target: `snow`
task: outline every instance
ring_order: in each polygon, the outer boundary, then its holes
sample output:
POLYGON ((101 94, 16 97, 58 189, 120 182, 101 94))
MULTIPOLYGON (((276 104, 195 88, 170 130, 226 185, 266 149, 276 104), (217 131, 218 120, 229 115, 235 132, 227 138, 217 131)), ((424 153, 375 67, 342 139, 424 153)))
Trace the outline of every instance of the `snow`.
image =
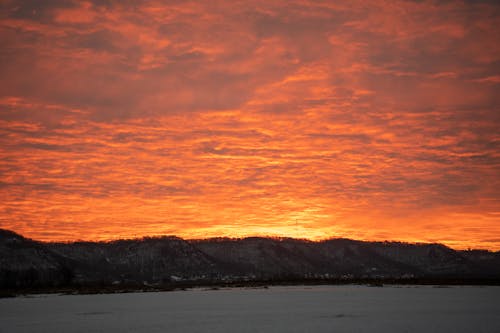
POLYGON ((212 290, 198 289, 170 292, 93 295, 45 295, 0 299, 0 332, 203 332, 500 332, 500 287, 460 287, 438 288, 430 286, 386 286, 382 288, 345 285, 347 286, 273 287, 266 289, 228 289, 212 290))

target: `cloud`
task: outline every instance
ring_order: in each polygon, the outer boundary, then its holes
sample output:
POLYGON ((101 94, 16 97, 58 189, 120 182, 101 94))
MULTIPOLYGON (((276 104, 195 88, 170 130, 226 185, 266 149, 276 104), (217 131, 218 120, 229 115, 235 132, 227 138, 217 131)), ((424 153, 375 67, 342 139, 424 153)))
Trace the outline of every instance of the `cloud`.
POLYGON ((496 32, 500 6, 493 2, 464 2, 398 1, 389 3, 311 1, 194 2, 52 1, 48 3, 10 0, 1 4, 0 105, 0 192, 2 196, 0 225, 43 239, 100 239, 121 236, 173 233, 186 237, 267 234, 317 238, 337 236, 371 239, 438 240, 457 247, 482 246, 498 249, 490 236, 498 224, 498 150, 499 99, 498 86, 500 53, 496 32))

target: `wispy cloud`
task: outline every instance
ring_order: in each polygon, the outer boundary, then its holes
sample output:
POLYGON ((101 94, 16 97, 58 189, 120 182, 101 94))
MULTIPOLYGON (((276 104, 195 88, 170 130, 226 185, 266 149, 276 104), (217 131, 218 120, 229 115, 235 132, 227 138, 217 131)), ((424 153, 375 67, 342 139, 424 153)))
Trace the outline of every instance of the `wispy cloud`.
POLYGON ((490 236, 499 232, 500 119, 498 22, 500 7, 494 2, 367 2, 295 1, 138 2, 118 1, 10 1, 0 4, 0 156, 0 225, 40 239, 101 239, 167 233, 188 237, 264 234, 316 238, 339 236, 368 239, 395 239, 411 241, 441 241, 456 247, 474 246, 500 249, 500 243, 490 236))

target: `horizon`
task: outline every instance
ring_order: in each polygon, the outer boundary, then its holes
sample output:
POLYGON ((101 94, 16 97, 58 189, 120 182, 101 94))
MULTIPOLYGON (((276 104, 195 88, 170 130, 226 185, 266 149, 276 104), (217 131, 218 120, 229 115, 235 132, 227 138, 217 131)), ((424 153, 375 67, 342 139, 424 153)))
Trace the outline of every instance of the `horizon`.
POLYGON ((276 236, 316 240, 335 237, 374 241, 393 240, 412 243, 439 243, 455 249, 479 248, 500 251, 500 45, 498 41, 500 4, 489 1, 395 1, 390 3, 357 1, 200 1, 176 3, 104 1, 33 1, 9 0, 0 3, 1 76, 0 93, 0 226, 39 240, 101 240, 163 234, 176 235, 185 239, 208 237, 276 236))
POLYGON ((456 248, 450 247, 442 243, 434 242, 412 242, 397 240, 392 240, 388 239, 384 240, 367 240, 342 237, 333 237, 321 239, 316 239, 300 238, 281 236, 251 235, 240 237, 222 236, 216 237, 218 236, 203 238, 186 238, 171 234, 165 234, 147 235, 128 238, 119 238, 96 240, 87 240, 81 239, 61 241, 47 240, 43 240, 26 237, 26 236, 12 230, 4 229, 0 228, 0 231, 4 231, 11 232, 28 240, 46 244, 63 244, 86 243, 98 243, 103 244, 124 241, 142 241, 150 239, 173 238, 189 242, 192 241, 227 241, 237 241, 255 238, 260 239, 266 239, 282 241, 290 240, 314 243, 319 243, 334 240, 343 240, 366 243, 387 243, 392 244, 417 245, 435 245, 444 246, 455 251, 475 251, 500 252, 500 250, 494 250, 483 248, 456 248))

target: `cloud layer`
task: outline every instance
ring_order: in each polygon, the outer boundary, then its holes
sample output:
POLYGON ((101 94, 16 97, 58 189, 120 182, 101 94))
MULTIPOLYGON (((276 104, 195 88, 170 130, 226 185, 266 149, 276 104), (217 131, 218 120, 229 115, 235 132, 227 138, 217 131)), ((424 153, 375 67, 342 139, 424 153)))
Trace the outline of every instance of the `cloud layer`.
POLYGON ((457 248, 473 247, 500 248, 500 184, 500 93, 499 5, 488 1, 393 1, 389 2, 273 1, 156 2, 128 1, 11 1, 0 3, 0 199, 0 227, 12 229, 41 240, 105 239, 167 233, 185 237, 275 235, 317 239, 338 236, 365 239, 388 239, 443 242, 457 248))

